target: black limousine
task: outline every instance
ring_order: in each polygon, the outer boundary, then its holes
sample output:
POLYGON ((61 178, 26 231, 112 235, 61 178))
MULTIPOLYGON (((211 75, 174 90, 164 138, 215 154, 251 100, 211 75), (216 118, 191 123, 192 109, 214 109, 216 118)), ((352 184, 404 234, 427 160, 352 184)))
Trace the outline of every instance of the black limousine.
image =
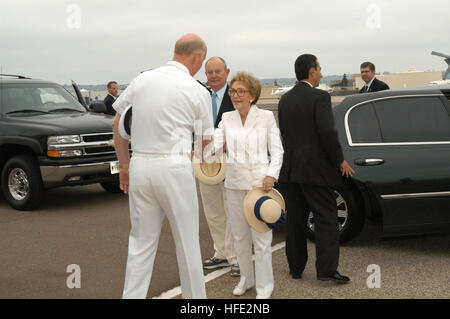
MULTIPOLYGON (((340 104, 333 108, 335 123, 345 158, 355 171, 354 177, 346 180, 342 189, 335 189, 341 242, 347 241, 355 237, 362 229, 366 218, 380 222, 385 236, 440 232, 449 232, 450 226, 450 85, 432 85, 425 87, 407 88, 347 96, 340 104)), ((311 213, 308 223, 310 239, 314 239, 314 217, 311 213)))

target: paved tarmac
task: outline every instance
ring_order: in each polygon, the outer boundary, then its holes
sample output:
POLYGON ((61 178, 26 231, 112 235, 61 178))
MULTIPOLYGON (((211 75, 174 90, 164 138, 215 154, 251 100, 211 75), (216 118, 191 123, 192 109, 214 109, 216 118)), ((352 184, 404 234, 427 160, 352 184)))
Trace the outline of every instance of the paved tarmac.
MULTIPOLYGON (((124 195, 107 193, 98 184, 89 186, 60 188, 49 191, 41 209, 33 212, 22 212, 11 209, 0 196, 0 298, 121 298, 124 280, 128 239, 130 227, 128 205, 128 198, 124 195), (67 267, 72 264, 80 265, 81 274, 81 288, 68 289, 66 281, 73 272, 67 272, 67 267)), ((353 282, 344 286, 335 286, 315 280, 314 261, 314 244, 309 244, 310 259, 302 280, 292 280, 289 275, 283 247, 273 253, 275 284, 273 298, 450 298, 449 284, 450 280, 450 234, 381 239, 379 226, 367 223, 362 233, 354 240, 341 248, 340 271, 351 278, 353 282), (370 263, 379 265, 381 273, 381 288, 367 288, 366 280, 372 273, 366 272, 370 263)), ((180 285, 174 245, 168 223, 164 222, 148 297, 153 298, 180 285)), ((226 273, 206 284, 208 298, 236 298, 230 293, 239 280, 226 273)), ((213 252, 213 243, 200 205, 200 234, 202 258, 209 258, 213 252)), ((273 245, 283 245, 284 229, 275 231, 273 245)), ((254 298, 256 293, 253 289, 241 298, 254 298)))

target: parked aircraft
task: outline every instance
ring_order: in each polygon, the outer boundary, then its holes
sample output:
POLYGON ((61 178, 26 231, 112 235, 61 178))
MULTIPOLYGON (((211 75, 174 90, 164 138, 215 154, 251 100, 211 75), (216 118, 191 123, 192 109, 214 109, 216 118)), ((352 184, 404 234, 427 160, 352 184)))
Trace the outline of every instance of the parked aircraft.
MULTIPOLYGON (((447 63, 448 67, 442 77, 442 80, 445 81, 450 72, 450 55, 449 55, 434 51, 432 51, 431 54, 434 55, 438 56, 443 57, 445 62, 447 63)), ((443 83, 438 83, 441 84, 447 83, 449 82, 445 82, 443 83)), ((433 82, 435 82, 434 80, 433 82)))
MULTIPOLYGON (((290 86, 288 86, 280 87, 275 90, 272 90, 272 95, 282 96, 283 95, 288 91, 293 88, 294 85, 290 86)), ((316 88, 326 91, 331 94, 333 92, 333 88, 331 88, 328 86, 324 84, 318 84, 320 85, 316 88)))

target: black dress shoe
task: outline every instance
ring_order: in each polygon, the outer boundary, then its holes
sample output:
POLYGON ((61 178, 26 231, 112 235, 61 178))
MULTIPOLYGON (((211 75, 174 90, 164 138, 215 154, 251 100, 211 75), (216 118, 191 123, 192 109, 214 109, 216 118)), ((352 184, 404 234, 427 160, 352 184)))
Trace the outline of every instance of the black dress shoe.
POLYGON ((293 279, 301 279, 302 275, 302 273, 294 273, 291 271, 290 270, 290 275, 291 275, 293 279))
POLYGON ((318 280, 325 281, 333 281, 340 284, 347 283, 350 281, 350 278, 346 276, 344 276, 340 274, 336 271, 335 273, 329 276, 325 276, 317 277, 318 280))

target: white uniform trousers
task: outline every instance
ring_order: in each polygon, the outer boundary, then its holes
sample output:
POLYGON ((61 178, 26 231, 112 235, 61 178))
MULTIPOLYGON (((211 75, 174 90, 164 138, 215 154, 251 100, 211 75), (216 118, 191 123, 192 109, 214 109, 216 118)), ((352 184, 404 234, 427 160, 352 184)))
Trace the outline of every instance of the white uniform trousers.
POLYGON ((199 186, 205 215, 212 239, 213 239, 215 252, 214 257, 221 259, 227 259, 230 265, 238 263, 237 261, 234 249, 233 239, 230 226, 227 219, 226 194, 224 187, 224 181, 216 185, 209 185, 199 182, 199 186))
POLYGON ((261 233, 256 231, 249 226, 245 218, 243 208, 243 201, 248 191, 246 190, 240 190, 226 189, 228 207, 229 219, 231 226, 231 230, 233 234, 235 250, 240 268, 241 276, 241 282, 245 277, 246 286, 249 287, 256 285, 257 294, 265 295, 269 295, 273 292, 274 284, 272 261, 272 252, 271 248, 272 238, 272 231, 261 233), (254 247, 255 259, 255 264, 253 268, 252 255, 252 243, 254 247))
POLYGON ((168 218, 172 232, 174 238, 183 298, 206 298, 205 286, 199 242, 199 224, 198 201, 193 173, 192 165, 189 157, 182 157, 155 155, 144 155, 134 153, 130 163, 130 186, 129 199, 131 227, 123 298, 146 298, 150 282, 161 229, 164 217, 168 218))

